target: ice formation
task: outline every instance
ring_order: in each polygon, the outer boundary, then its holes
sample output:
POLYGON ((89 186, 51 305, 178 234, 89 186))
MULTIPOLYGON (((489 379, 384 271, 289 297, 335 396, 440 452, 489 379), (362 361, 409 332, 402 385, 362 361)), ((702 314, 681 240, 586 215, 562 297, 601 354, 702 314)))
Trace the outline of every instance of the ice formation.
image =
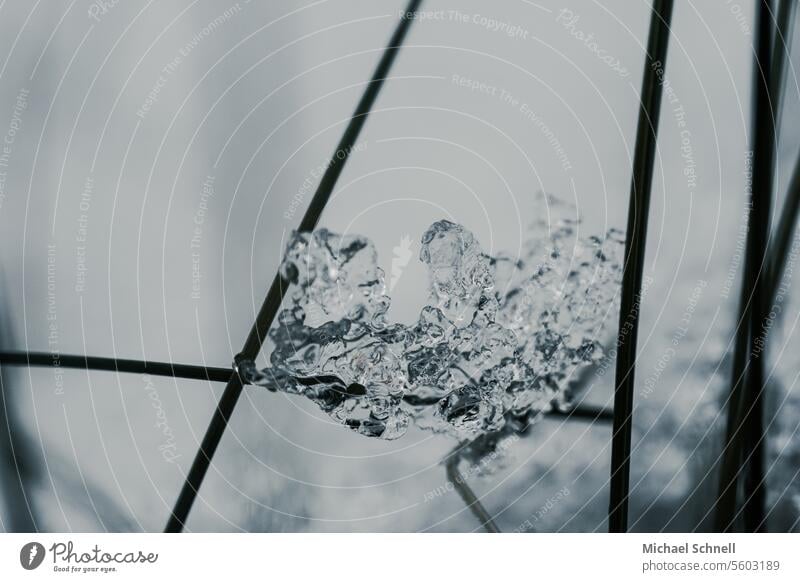
POLYGON ((444 219, 433 224, 422 236, 420 260, 428 266, 431 296, 412 326, 386 321, 390 301, 373 243, 361 236, 341 236, 324 229, 309 233, 293 233, 281 267, 283 277, 293 285, 286 303, 269 335, 274 344, 269 367, 259 371, 252 360, 235 363, 244 381, 309 398, 334 419, 365 436, 393 439, 403 435, 412 420, 422 427, 468 440, 523 430, 535 416, 564 398, 570 374, 603 356, 599 333, 605 320, 612 319, 621 271, 622 233, 612 229, 603 237, 579 238, 577 220, 569 217, 568 208, 555 202, 550 217, 533 224, 533 235, 520 257, 487 256, 471 231, 444 219))

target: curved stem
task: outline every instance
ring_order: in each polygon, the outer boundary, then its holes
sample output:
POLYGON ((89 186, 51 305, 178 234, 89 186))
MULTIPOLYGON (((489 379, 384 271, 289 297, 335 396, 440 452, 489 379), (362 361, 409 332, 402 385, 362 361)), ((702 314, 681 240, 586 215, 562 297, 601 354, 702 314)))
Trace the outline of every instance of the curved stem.
POLYGON ((772 32, 771 0, 760 0, 757 11, 758 25, 753 73, 753 189, 751 198, 750 228, 747 234, 745 268, 740 297, 740 310, 732 371, 725 445, 723 449, 716 506, 715 530, 727 532, 734 530, 739 513, 744 513, 745 528, 753 532, 762 530, 765 511, 765 492, 763 486, 763 396, 766 374, 763 350, 762 328, 769 308, 770 292, 767 279, 768 250, 772 250, 770 238, 775 142, 775 121, 773 114, 772 47, 772 32), (742 511, 737 511, 739 496, 739 477, 747 465, 745 487, 749 492, 742 511))
POLYGON ((462 499, 467 506, 478 519, 485 530, 489 533, 501 533, 501 532, 484 506, 469 486, 457 467, 460 461, 459 449, 457 449, 449 455, 445 465, 448 480, 452 483, 462 499))

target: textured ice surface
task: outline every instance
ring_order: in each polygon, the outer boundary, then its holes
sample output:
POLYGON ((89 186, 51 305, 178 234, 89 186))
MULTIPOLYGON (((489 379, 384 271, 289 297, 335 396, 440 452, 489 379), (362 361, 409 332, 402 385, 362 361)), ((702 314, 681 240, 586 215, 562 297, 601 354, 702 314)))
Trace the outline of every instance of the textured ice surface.
POLYGON ((569 378, 577 369, 603 357, 599 334, 604 322, 615 317, 614 308, 621 272, 622 234, 614 229, 601 237, 581 238, 569 207, 552 201, 548 217, 534 224, 524 252, 518 258, 486 256, 474 235, 462 226, 445 220, 434 223, 422 236, 420 259, 429 268, 430 298, 413 325, 387 322, 390 300, 374 246, 365 237, 335 234, 324 229, 311 233, 293 233, 280 269, 293 288, 269 336, 274 344, 269 367, 259 371, 251 360, 238 362, 239 371, 248 382, 310 398, 332 418, 366 436, 394 439, 404 434, 412 418, 419 426, 467 440, 521 430, 555 402, 564 402, 569 378))

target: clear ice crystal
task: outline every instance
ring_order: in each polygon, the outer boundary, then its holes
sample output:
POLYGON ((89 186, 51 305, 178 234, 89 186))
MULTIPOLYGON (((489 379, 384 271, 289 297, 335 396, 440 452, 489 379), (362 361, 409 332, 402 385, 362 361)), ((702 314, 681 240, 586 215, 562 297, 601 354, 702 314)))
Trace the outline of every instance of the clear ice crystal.
POLYGON ((518 258, 486 256, 474 235, 462 226, 446 220, 436 222, 422 235, 420 260, 429 267, 430 299, 413 325, 387 322, 390 299, 372 242, 362 236, 341 236, 324 229, 309 233, 293 233, 280 270, 293 289, 269 336, 275 346, 268 367, 260 371, 251 360, 236 362, 244 381, 308 398, 334 419, 365 436, 393 439, 403 435, 412 419, 419 426, 471 441, 489 435, 519 432, 555 402, 566 402, 569 378, 577 369, 602 358, 601 327, 612 316, 621 274, 622 233, 612 229, 603 237, 579 238, 577 220, 570 217, 570 207, 552 200, 550 217, 535 224, 524 254, 518 258))

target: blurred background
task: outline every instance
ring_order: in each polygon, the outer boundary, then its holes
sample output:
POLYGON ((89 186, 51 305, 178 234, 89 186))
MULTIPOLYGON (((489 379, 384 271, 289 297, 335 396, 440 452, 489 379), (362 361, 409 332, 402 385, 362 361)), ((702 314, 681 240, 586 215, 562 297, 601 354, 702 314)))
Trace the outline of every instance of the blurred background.
MULTIPOLYGON (((404 7, 404 0, 337 0, 256 2, 85 0, 54 2, 0 2, 0 319, 2 348, 168 361, 226 367, 238 353, 280 261, 286 238, 297 224, 404 7)), ((421 9, 320 223, 335 232, 364 234, 376 243, 382 268, 390 274, 394 257, 412 254, 392 283, 392 319, 411 322, 427 298, 426 273, 418 257, 420 236, 431 223, 445 217, 474 231, 487 253, 519 253, 543 191, 577 206, 585 235, 625 227, 633 147, 650 7, 646 1, 495 2, 428 0, 421 9)), ((746 213, 754 19, 752 1, 677 2, 672 25, 645 272, 650 283, 643 301, 633 439, 630 529, 638 531, 709 529, 708 460, 716 455, 739 295, 746 213)), ((101 372, 2 367, 2 527, 7 531, 161 531, 224 386, 214 383, 101 372)), ((333 423, 310 402, 250 386, 243 394, 186 525, 191 531, 474 531, 481 525, 447 484, 443 459, 456 442, 415 428, 394 442, 366 439, 333 423)), ((489 473, 468 480, 503 531, 605 531, 611 426, 552 417, 506 448, 489 473)), ((771 336, 768 447, 770 530, 796 531, 800 514, 797 292, 794 284, 771 336)), ((784 192, 799 146, 800 91, 790 62, 781 129, 777 191, 784 192)), ((590 375, 578 397, 585 403, 612 405, 613 364, 590 375)))

